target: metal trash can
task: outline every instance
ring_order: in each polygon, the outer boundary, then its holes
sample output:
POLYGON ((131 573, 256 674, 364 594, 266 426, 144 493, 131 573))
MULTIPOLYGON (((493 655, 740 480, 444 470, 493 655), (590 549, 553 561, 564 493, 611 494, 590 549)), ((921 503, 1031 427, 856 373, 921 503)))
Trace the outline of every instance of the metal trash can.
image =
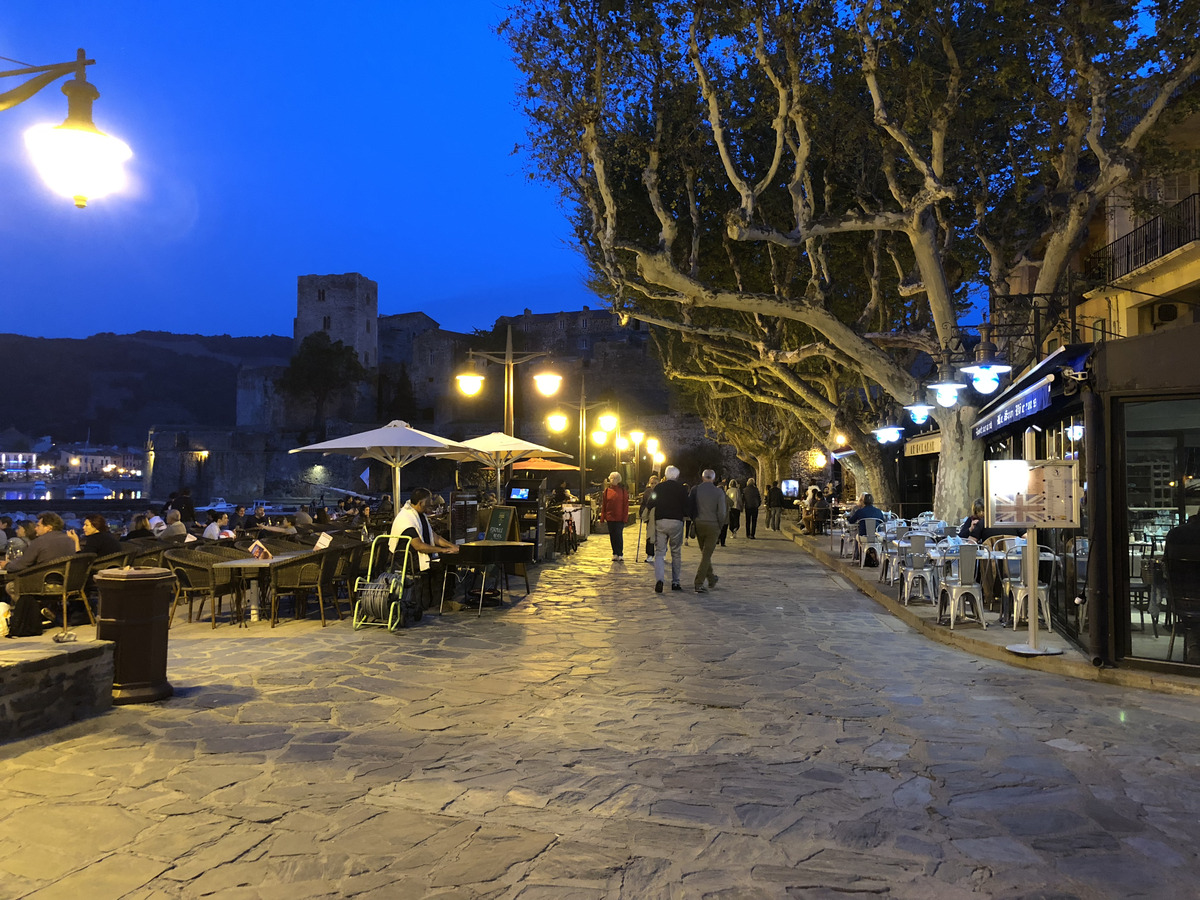
POLYGON ((100 609, 96 638, 115 642, 113 703, 118 705, 154 701, 170 697, 174 690, 166 678, 169 614, 175 590, 175 577, 169 569, 148 567, 103 570, 93 575, 100 594, 100 609))

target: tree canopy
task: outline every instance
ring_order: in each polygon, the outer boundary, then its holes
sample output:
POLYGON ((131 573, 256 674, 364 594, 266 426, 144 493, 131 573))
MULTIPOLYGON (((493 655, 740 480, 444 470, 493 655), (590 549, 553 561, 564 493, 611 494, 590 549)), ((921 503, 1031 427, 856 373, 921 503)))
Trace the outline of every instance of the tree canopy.
POLYGON ((353 348, 340 341, 333 341, 325 331, 317 331, 305 337, 290 362, 288 367, 276 382, 277 389, 297 400, 311 402, 313 406, 314 426, 319 438, 324 438, 324 424, 331 401, 365 380, 367 373, 353 348))
MULTIPOLYGON (((788 410, 813 433, 844 431, 882 499, 890 498, 889 472, 868 432, 881 410, 910 402, 921 393, 920 370, 978 316, 973 299, 1009 294, 1014 273, 1036 267, 1035 296, 1057 292, 1102 200, 1156 162, 1155 127, 1200 68, 1196 32, 1200 0, 1167 3, 992 0, 951 4, 929 0, 851 2, 758 0, 733 9, 710 0, 524 0, 499 27, 519 66, 535 176, 557 185, 574 214, 578 243, 615 311, 676 335, 672 374, 705 382, 715 398, 741 392, 749 402, 788 410)), ((974 409, 936 412, 943 434, 942 472, 963 475, 939 479, 937 508, 956 512, 979 488, 964 474, 983 470, 968 431, 974 409)), ((1047 315, 1035 302, 1027 315, 1047 315)))

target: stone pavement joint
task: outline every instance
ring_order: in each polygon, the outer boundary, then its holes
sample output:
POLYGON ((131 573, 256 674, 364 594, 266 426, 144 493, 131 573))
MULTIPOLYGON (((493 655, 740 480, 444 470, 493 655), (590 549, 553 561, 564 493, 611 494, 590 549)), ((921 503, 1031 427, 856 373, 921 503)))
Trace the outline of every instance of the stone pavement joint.
MULTIPOLYGON (((604 538, 589 539, 577 555, 533 570, 533 591, 506 608, 433 616, 398 634, 304 621, 242 629, 179 622, 171 632, 169 673, 177 695, 160 703, 124 707, 0 748, 0 862, 6 897, 117 898, 521 898, 742 898, 1192 897, 1198 869, 1200 788, 1195 781, 1200 714, 1191 698, 1072 678, 991 658, 967 643, 931 641, 919 624, 881 609, 866 580, 817 558, 820 549, 762 529, 756 541, 734 538, 713 557, 720 582, 709 594, 656 592, 650 566, 611 562, 604 538)), ((699 560, 694 546, 685 549, 685 577, 699 560)))

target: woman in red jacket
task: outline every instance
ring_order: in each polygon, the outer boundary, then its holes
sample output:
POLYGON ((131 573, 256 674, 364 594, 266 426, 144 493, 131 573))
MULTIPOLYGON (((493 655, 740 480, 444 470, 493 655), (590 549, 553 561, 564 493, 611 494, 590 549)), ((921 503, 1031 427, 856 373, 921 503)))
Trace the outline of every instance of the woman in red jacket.
POLYGON ((621 483, 621 475, 615 471, 610 474, 601 499, 600 520, 607 523, 613 557, 613 561, 623 562, 623 532, 629 516, 629 493, 621 483))

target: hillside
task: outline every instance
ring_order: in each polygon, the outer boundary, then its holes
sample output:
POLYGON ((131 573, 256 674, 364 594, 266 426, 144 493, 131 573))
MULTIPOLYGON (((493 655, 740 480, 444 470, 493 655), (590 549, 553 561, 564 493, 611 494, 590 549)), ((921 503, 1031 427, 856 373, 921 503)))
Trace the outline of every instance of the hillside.
POLYGON ((236 379, 239 368, 287 364, 292 352, 292 338, 277 336, 247 337, 180 335, 163 332, 140 332, 126 335, 103 333, 84 339, 42 338, 0 333, 0 359, 5 364, 7 390, 0 392, 0 429, 13 427, 29 435, 50 435, 60 441, 83 441, 89 434, 94 443, 142 444, 151 425, 200 426, 233 426, 236 419, 236 379))

